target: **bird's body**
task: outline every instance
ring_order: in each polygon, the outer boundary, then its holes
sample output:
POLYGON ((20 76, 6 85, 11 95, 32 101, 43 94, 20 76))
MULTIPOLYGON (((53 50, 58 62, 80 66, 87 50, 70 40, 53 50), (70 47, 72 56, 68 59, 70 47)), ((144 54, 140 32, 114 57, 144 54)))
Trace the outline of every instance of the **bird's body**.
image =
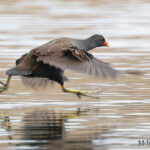
POLYGON ((13 71, 16 71, 16 74, 14 72, 14 75, 21 75, 22 76, 22 80, 24 84, 33 88, 37 88, 41 86, 41 85, 45 86, 50 82, 54 81, 62 85, 67 79, 68 78, 64 76, 64 71, 60 68, 56 68, 55 66, 47 64, 45 64, 41 61, 37 61, 37 59, 38 57, 32 54, 28 53, 24 55, 16 61, 16 67, 10 70, 8 70, 7 74, 13 74, 13 71))
MULTIPOLYGON (((90 75, 98 77, 107 78, 112 77, 112 78, 116 77, 118 71, 110 67, 109 64, 95 58, 92 54, 88 53, 88 51, 94 48, 101 46, 108 46, 108 44, 103 37, 104 36, 98 35, 94 35, 84 40, 73 39, 69 38, 62 38, 54 40, 51 41, 43 45, 33 49, 28 53, 23 55, 23 56, 16 61, 16 67, 10 69, 5 73, 9 76, 17 76, 15 75, 21 76, 24 83, 29 86, 34 87, 42 85, 47 85, 48 81, 54 81, 60 84, 65 92, 68 92, 68 90, 64 88, 64 83, 67 79, 64 74, 64 70, 67 69, 78 71, 84 73, 86 73, 90 75)), ((80 95, 84 95, 83 93, 78 91, 76 94, 80 95)))

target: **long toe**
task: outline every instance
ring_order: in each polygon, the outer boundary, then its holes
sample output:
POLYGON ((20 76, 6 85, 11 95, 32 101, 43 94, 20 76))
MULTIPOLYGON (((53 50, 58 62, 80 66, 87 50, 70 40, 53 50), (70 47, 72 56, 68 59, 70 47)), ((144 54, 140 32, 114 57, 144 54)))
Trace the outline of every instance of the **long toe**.
POLYGON ((100 94, 101 90, 97 90, 95 91, 84 91, 88 94, 90 94, 95 95, 100 94))
POLYGON ((64 92, 76 94, 80 99, 82 97, 80 96, 85 96, 95 98, 99 99, 97 98, 99 98, 98 93, 99 95, 100 91, 82 91, 73 89, 69 89, 65 88, 64 84, 62 87, 62 89, 64 92))
POLYGON ((101 92, 99 91, 79 91, 79 93, 77 93, 77 95, 80 99, 82 97, 80 96, 85 96, 95 98, 97 99, 101 98, 97 95, 101 92))
POLYGON ((0 87, 0 94, 6 91, 7 90, 9 89, 4 85, 5 86, 0 87))
MULTIPOLYGON (((4 83, 0 81, 0 84, 4 86, 6 85, 4 83)), ((0 88, 1 88, 1 87, 0 86, 0 88)))

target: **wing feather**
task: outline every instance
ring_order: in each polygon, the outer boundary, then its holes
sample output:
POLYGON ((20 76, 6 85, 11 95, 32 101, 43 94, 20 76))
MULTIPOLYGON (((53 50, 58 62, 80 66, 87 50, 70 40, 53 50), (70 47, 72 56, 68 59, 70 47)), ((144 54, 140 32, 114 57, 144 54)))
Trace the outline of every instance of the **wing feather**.
POLYGON ((96 58, 91 54, 85 51, 80 50, 75 47, 71 47, 65 50, 53 52, 50 52, 46 55, 39 55, 37 61, 42 61, 47 64, 53 65, 62 69, 68 69, 78 71, 84 73, 86 73, 93 76, 105 78, 115 78, 116 76, 119 72, 111 67, 108 63, 102 61, 96 58))

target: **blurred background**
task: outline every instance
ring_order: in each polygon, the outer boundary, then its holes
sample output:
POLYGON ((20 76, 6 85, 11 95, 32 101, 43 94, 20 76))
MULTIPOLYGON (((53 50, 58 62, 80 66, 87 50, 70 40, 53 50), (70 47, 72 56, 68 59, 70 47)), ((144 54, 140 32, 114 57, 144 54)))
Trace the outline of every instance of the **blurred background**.
POLYGON ((105 81, 75 72, 69 71, 65 72, 71 81, 66 85, 71 88, 90 90, 101 90, 100 97, 98 100, 87 98, 78 99, 75 95, 63 93, 57 84, 44 89, 33 90, 26 87, 22 84, 19 77, 13 77, 10 87, 8 91, 0 95, 0 147, 4 150, 35 150, 49 149, 74 150, 118 150, 149 149, 149 145, 139 146, 139 140, 145 140, 150 139, 150 116, 150 44, 150 12, 150 0, 117 0, 113 1, 109 0, 42 0, 0 0, 0 81, 6 81, 5 71, 15 65, 15 60, 25 53, 32 49, 53 39, 62 37, 81 38, 86 38, 94 34, 102 34, 111 46, 111 48, 97 48, 90 52, 96 57, 111 64, 115 68, 122 70, 131 69, 137 69, 146 72, 142 75, 138 76, 125 75, 127 76, 119 77, 114 81, 105 81))

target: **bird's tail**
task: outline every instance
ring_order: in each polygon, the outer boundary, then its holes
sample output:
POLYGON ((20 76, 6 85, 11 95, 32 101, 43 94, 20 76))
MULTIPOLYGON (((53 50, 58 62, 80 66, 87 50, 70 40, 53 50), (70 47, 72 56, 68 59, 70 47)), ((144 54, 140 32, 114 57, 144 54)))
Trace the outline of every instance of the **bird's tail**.
POLYGON ((28 70, 22 70, 17 66, 15 67, 14 67, 6 71, 6 74, 12 76, 26 75, 29 75, 31 72, 28 70))
POLYGON ((12 68, 6 71, 6 74, 11 76, 15 76, 20 75, 18 71, 17 72, 17 67, 13 67, 15 68, 12 68))

